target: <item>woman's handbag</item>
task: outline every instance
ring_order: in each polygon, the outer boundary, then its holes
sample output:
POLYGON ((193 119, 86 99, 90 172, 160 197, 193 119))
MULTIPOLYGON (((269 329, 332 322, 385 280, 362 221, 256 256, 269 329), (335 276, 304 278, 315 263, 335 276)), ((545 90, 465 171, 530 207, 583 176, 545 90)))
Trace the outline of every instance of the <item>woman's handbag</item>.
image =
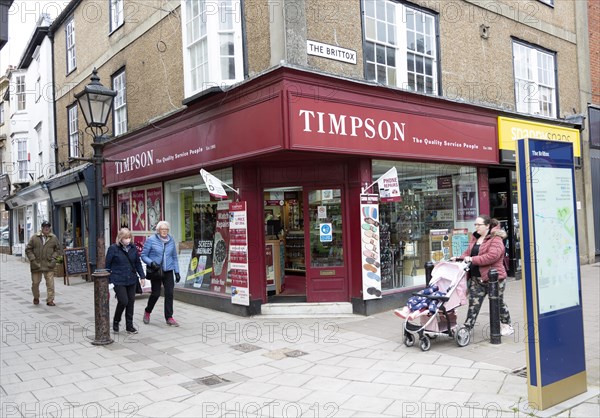
MULTIPOLYGON (((151 280, 162 280, 164 276, 164 274, 162 266, 162 262, 160 263, 156 269, 151 269, 151 265, 147 265, 147 277, 151 280)), ((163 255, 161 259, 164 260, 164 255, 166 248, 166 247, 163 243, 163 255)))
POLYGON ((147 278, 151 280, 162 280, 164 275, 163 268, 162 270, 162 265, 159 265, 157 269, 152 269, 149 264, 148 266, 147 264, 147 278))
MULTIPOLYGON (((136 294, 143 294, 143 290, 139 279, 139 277, 136 283, 136 294)), ((137 277, 138 275, 134 266, 129 257, 128 253, 126 253, 126 257, 128 260, 132 268, 132 272, 136 274, 137 277)))
POLYGON ((136 284, 136 294, 143 294, 143 290, 140 282, 139 279, 136 284))

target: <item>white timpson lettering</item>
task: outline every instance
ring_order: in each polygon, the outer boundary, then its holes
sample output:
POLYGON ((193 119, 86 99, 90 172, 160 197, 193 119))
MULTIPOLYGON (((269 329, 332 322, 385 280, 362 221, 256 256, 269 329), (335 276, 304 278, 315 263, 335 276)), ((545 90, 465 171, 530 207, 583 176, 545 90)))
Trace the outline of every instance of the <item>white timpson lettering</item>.
POLYGON ((337 134, 341 135, 346 136, 345 125, 346 115, 340 115, 339 120, 336 120, 336 116, 337 115, 329 113, 330 125, 330 134, 337 134), (341 126, 341 133, 339 132, 340 128, 341 126), (334 129, 335 127, 335 131, 334 133, 334 129))
POLYGON ((325 133, 325 131, 323 129, 323 119, 324 113, 322 112, 317 112, 317 114, 319 118, 319 130, 316 132, 321 133, 325 133))
POLYGON ((361 127, 363 126, 363 122, 362 121, 359 117, 351 116, 350 115, 352 131, 351 136, 357 136, 356 131, 356 129, 361 127))
POLYGON ((389 121, 384 119, 377 121, 372 118, 362 118, 358 116, 318 112, 315 119, 315 112, 310 110, 299 109, 299 117, 303 117, 304 125, 303 132, 313 132, 313 121, 316 119, 318 130, 315 133, 330 135, 348 136, 348 130, 350 136, 357 137, 361 135, 368 139, 372 139, 376 138, 384 140, 405 141, 405 122, 389 121), (329 123, 329 131, 324 130, 328 121, 329 123))
POLYGON ((312 132, 310 129, 310 122, 309 117, 314 117, 314 112, 300 109, 299 116, 304 116, 304 132, 312 132))
POLYGON ((369 118, 365 119, 365 130, 369 133, 365 132, 365 136, 370 139, 374 138, 375 136, 374 120, 372 118, 369 118))
POLYGON ((143 152, 125 157, 123 162, 120 161, 115 163, 115 168, 116 174, 122 174, 127 172, 134 171, 138 170, 138 169, 150 166, 154 164, 154 150, 143 151, 143 152))

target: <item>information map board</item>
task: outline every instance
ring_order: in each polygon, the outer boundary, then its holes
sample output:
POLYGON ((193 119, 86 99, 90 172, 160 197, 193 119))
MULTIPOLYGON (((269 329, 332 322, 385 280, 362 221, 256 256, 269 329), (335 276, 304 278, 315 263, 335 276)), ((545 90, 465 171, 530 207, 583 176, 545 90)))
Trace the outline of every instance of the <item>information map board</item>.
POLYGON ((577 235, 573 147, 571 143, 532 139, 517 140, 517 167, 520 225, 521 257, 523 261, 525 309, 529 405, 542 410, 586 391, 587 387, 583 330, 583 315, 581 301, 581 286, 577 235))

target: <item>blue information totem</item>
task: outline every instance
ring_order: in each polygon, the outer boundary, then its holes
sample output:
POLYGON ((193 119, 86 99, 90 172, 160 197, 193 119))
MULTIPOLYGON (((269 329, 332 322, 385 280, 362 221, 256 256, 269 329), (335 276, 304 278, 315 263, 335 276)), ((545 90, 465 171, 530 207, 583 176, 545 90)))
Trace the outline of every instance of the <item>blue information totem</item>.
POLYGON ((516 157, 519 201, 521 252, 524 276, 523 284, 525 311, 529 402, 532 407, 542 410, 587 391, 582 304, 577 232, 573 148, 571 143, 533 139, 522 139, 517 141, 516 157))

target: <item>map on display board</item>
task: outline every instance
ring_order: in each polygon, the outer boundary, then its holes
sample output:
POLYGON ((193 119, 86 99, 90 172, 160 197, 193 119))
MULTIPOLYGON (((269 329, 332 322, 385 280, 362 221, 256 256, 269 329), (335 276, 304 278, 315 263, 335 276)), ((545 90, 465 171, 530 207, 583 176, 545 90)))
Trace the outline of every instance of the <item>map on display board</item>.
POLYGON ((579 305, 578 264, 575 218, 573 203, 574 198, 572 178, 572 173, 570 169, 551 167, 537 167, 532 175, 532 190, 533 194, 536 244, 537 269, 539 300, 540 314, 579 305))

